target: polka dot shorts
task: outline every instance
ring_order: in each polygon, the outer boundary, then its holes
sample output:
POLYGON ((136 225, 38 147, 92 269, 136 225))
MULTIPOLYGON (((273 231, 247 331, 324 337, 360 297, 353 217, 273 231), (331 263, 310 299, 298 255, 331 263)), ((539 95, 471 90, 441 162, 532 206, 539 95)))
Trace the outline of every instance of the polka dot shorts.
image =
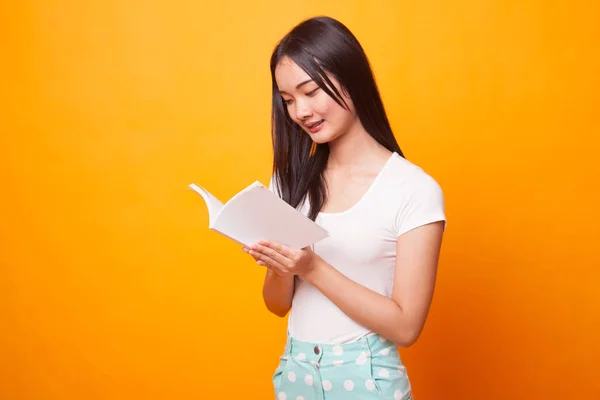
POLYGON ((379 335, 371 335, 352 343, 337 345, 318 344, 299 341, 289 337, 279 364, 273 376, 276 400, 326 400, 375 399, 412 400, 411 387, 405 368, 402 363, 395 345, 379 335))

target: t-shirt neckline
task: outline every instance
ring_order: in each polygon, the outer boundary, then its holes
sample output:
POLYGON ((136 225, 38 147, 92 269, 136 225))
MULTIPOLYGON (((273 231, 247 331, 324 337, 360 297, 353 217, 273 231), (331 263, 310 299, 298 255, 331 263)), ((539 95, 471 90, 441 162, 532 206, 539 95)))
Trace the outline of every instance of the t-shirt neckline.
POLYGON ((363 195, 351 206, 347 209, 339 212, 319 212, 318 216, 328 217, 332 217, 345 215, 351 212, 359 206, 370 194, 374 189, 383 174, 388 167, 394 157, 398 156, 396 152, 392 152, 391 156, 390 156, 381 169, 377 174, 372 182, 363 195))

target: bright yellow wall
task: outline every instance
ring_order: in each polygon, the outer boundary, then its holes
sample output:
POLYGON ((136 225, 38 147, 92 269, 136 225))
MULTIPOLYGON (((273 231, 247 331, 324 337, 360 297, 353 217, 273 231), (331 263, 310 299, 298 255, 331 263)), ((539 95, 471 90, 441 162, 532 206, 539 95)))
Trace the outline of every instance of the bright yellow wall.
POLYGON ((0 399, 271 399, 271 377, 284 342, 285 322, 267 313, 260 298, 263 272, 234 244, 207 229, 207 214, 201 199, 185 188, 193 180, 225 199, 257 178, 266 183, 270 173, 270 96, 269 55, 277 40, 299 20, 321 13, 339 18, 357 34, 371 59, 395 132, 407 157, 434 175, 446 191, 448 223, 434 305, 419 344, 402 352, 418 399, 597 399, 600 392, 600 294, 600 258, 597 250, 599 210, 598 155, 600 72, 598 2, 484 1, 312 1, 204 2, 123 0, 78 2, 58 1, 5 2, 1 7, 2 85, 0 240, 0 399))

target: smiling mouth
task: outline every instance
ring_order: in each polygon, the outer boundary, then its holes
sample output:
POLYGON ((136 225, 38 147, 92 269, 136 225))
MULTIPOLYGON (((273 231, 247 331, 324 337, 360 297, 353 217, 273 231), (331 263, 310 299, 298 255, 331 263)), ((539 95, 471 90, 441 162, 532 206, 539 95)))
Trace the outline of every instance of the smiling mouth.
POLYGON ((308 125, 306 125, 308 129, 313 129, 320 125, 325 121, 323 120, 319 120, 321 121, 318 121, 312 124, 308 125))

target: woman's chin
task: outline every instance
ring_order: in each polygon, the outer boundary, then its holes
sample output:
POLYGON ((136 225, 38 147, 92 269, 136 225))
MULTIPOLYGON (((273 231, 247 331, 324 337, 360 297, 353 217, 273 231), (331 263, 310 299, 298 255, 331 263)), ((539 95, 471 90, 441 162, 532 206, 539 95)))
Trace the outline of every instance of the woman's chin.
POLYGON ((313 142, 317 144, 322 144, 330 142, 332 139, 331 135, 326 132, 319 131, 321 132, 313 133, 315 134, 309 133, 309 134, 313 142))

